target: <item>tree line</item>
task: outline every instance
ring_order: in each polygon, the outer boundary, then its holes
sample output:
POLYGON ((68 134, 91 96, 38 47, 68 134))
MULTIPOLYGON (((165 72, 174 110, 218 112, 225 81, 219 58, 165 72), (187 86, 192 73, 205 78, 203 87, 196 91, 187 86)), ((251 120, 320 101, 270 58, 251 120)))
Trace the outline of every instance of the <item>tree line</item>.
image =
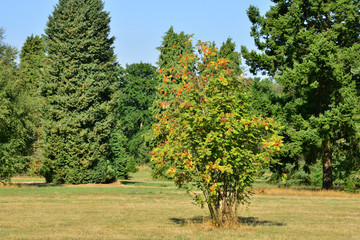
MULTIPOLYGON (((26 173, 44 176, 47 182, 60 183, 109 183, 121 178, 127 178, 130 172, 136 171, 136 165, 145 163, 153 165, 154 176, 162 175, 187 182, 168 169, 173 166, 172 161, 165 162, 151 154, 165 154, 162 144, 169 141, 170 125, 186 119, 205 121, 185 114, 199 114, 191 105, 199 93, 187 88, 181 103, 176 100, 178 88, 184 86, 190 77, 210 77, 206 84, 214 88, 209 92, 199 87, 211 103, 200 102, 209 112, 213 111, 220 116, 205 120, 208 124, 186 125, 191 131, 181 138, 172 138, 173 144, 177 141, 186 145, 187 141, 202 142, 197 138, 212 139, 212 145, 206 144, 207 155, 199 155, 198 159, 208 159, 204 166, 224 167, 216 159, 222 159, 219 152, 219 144, 226 152, 233 147, 237 154, 237 163, 243 159, 257 159, 264 140, 271 136, 255 128, 255 122, 263 118, 262 126, 269 127, 274 123, 281 148, 267 145, 265 150, 274 152, 266 168, 252 172, 240 181, 250 184, 257 174, 270 171, 272 181, 278 182, 285 177, 288 184, 310 184, 320 186, 324 189, 332 189, 334 185, 354 189, 360 186, 359 133, 359 97, 360 75, 359 48, 360 18, 358 1, 276 1, 265 15, 261 16, 257 7, 252 6, 246 11, 252 24, 251 33, 258 50, 250 51, 241 45, 241 52, 237 52, 235 43, 229 37, 218 50, 213 42, 193 43, 193 36, 182 32, 176 33, 172 27, 164 34, 161 45, 157 48, 160 52, 157 64, 137 63, 122 67, 117 63, 113 48, 114 38, 110 36, 110 18, 101 0, 60 0, 50 16, 43 36, 29 36, 21 49, 19 65, 17 62, 18 50, 4 42, 4 30, 0 31, 0 180, 8 182, 13 175, 26 173), (243 132, 236 139, 216 135, 220 130, 211 125, 213 120, 233 131, 243 132), (266 78, 245 78, 241 65, 241 55, 252 74, 265 73, 266 78), (170 116, 177 117, 176 122, 160 121, 170 116), (240 108, 229 110, 226 104, 234 107, 236 102, 240 108), (217 107, 222 105, 225 115, 220 117, 221 113, 217 107), (240 114, 238 120, 225 114, 240 114), (224 79, 219 84, 209 79, 224 79), (195 136, 195 129, 205 131, 195 136), (220 96, 213 91, 229 93, 220 96), (248 134, 249 128, 258 139, 248 134), (216 146, 214 138, 220 141, 216 146)), ((190 171, 185 158, 176 163, 177 168, 190 171)), ((241 173, 232 171, 222 177, 237 179, 241 173)), ((209 198, 216 202, 214 196, 210 194, 209 198)), ((186 133, 177 130, 178 135, 186 133)))

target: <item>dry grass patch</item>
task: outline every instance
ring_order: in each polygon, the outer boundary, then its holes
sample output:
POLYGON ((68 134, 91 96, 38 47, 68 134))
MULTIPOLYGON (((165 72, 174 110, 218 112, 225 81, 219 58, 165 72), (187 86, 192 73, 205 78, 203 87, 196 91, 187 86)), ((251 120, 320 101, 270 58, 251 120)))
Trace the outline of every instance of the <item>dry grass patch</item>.
POLYGON ((84 186, 66 185, 57 186, 40 184, 30 186, 23 183, 18 183, 22 188, 12 187, 0 188, 0 239, 156 239, 360 239, 360 200, 359 195, 336 192, 328 192, 285 189, 265 189, 264 193, 255 195, 250 206, 242 206, 238 227, 227 229, 215 229, 210 225, 207 210, 195 206, 185 192, 167 186, 168 182, 160 181, 152 182, 148 171, 143 171, 135 174, 131 184, 116 183, 108 185, 88 185, 84 186))
POLYGON ((260 189, 255 189, 255 193, 257 194, 269 196, 281 196, 292 197, 290 196, 299 197, 314 197, 319 198, 317 197, 325 198, 323 197, 332 198, 356 198, 360 199, 360 193, 350 193, 342 191, 332 190, 308 190, 302 189, 282 188, 265 188, 262 194, 260 189))

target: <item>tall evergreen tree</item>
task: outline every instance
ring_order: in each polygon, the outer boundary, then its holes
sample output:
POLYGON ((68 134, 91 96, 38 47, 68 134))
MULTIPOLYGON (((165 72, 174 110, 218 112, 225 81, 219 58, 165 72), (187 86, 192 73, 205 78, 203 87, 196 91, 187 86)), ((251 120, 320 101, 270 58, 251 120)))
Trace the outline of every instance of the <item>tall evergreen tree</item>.
POLYGON ((174 32, 173 26, 172 25, 163 37, 162 45, 156 48, 160 51, 159 59, 157 63, 158 67, 163 69, 170 68, 173 64, 179 60, 179 56, 193 53, 194 49, 192 44, 188 35, 183 32, 177 33, 174 32))
POLYGON ((20 55, 20 64, 19 68, 22 75, 22 80, 26 86, 26 87, 30 92, 30 94, 34 96, 38 96, 39 88, 41 77, 41 71, 44 65, 45 59, 45 51, 43 42, 41 38, 37 35, 30 35, 26 40, 22 48, 20 55))
POLYGON ((273 0, 274 4, 265 16, 260 16, 259 9, 253 6, 248 9, 248 16, 253 25, 251 33, 260 52, 253 51, 249 52, 246 47, 242 47, 242 53, 253 74, 261 71, 275 77, 279 84, 283 86, 286 103, 283 108, 285 112, 284 118, 289 124, 286 129, 285 136, 288 143, 284 150, 287 152, 285 158, 297 159, 302 156, 309 162, 314 162, 320 158, 323 166, 323 189, 332 189, 334 177, 338 177, 342 166, 346 166, 347 175, 353 169, 358 158, 358 147, 359 101, 356 93, 354 67, 358 66, 358 55, 360 47, 360 6, 358 1, 350 0, 338 1, 296 0, 292 1, 284 0, 273 0))
MULTIPOLYGON (((174 67, 174 64, 180 64, 179 61, 182 57, 182 56, 194 54, 194 47, 192 43, 191 36, 183 32, 175 33, 173 27, 171 26, 164 36, 161 45, 156 49, 160 51, 158 62, 157 61, 158 70, 156 75, 157 83, 160 84, 167 78, 170 77, 167 69, 174 67)), ((155 115, 166 106, 158 106, 158 103, 164 99, 166 93, 160 92, 160 94, 157 94, 154 103, 155 108, 153 108, 155 115)), ((180 84, 174 80, 173 85, 180 84)), ((187 71, 191 72, 196 69, 188 69, 187 71)), ((173 99, 169 99, 170 102, 173 99)))
POLYGON ((0 27, 0 181, 9 181, 14 174, 22 172, 27 164, 27 157, 31 155, 31 145, 33 142, 33 128, 32 107, 31 102, 23 86, 19 77, 19 72, 16 63, 17 50, 3 42, 3 35, 4 31, 0 27))
MULTIPOLYGON (((179 60, 183 57, 185 58, 190 55, 194 55, 194 47, 192 43, 191 36, 183 32, 175 33, 172 25, 162 38, 163 39, 161 45, 157 48, 160 52, 157 64, 158 68, 155 77, 157 84, 157 88, 164 82, 171 78, 169 69, 174 68, 177 64, 181 64, 179 60)), ((166 109, 167 105, 165 99, 169 102, 173 101, 173 97, 168 93, 162 91, 158 91, 156 95, 153 104, 152 110, 155 117, 155 121, 160 117, 160 113, 166 109), (167 98, 168 95, 171 98, 167 98)), ((152 148, 156 146, 155 137, 152 130, 150 133, 153 137, 153 140, 150 144, 152 148)), ((180 82, 174 78, 171 83, 173 87, 177 86, 180 82)), ((192 68, 187 67, 186 72, 193 72, 194 70, 193 66, 188 65, 192 68)))
POLYGON ((222 45, 220 48, 219 55, 219 57, 224 58, 226 58, 231 61, 230 62, 229 67, 234 70, 237 75, 240 75, 242 72, 240 65, 241 63, 241 54, 237 52, 236 51, 236 45, 232 40, 231 38, 228 38, 222 45))
MULTIPOLYGON (((26 40, 22 48, 20 55, 20 64, 19 68, 20 72, 20 76, 22 84, 26 90, 33 104, 33 117, 36 119, 41 119, 41 108, 40 83, 42 79, 42 74, 45 61, 45 51, 43 41, 39 36, 30 35, 26 40)), ((34 151, 32 156, 29 160, 30 162, 27 170, 29 174, 34 174, 38 175, 40 169, 42 158, 42 142, 43 138, 42 133, 42 128, 41 121, 35 121, 35 129, 34 134, 36 138, 33 148, 34 151)))
POLYGON ((46 45, 47 56, 44 82, 42 88, 42 95, 45 100, 45 134, 44 161, 41 171, 48 182, 61 183, 103 183, 115 180, 116 174, 116 165, 113 160, 110 141, 110 135, 115 123, 115 113, 116 65, 113 47, 114 37, 109 37, 110 29, 109 25, 110 21, 109 13, 103 10, 105 4, 100 0, 60 0, 48 21, 44 37, 46 45))

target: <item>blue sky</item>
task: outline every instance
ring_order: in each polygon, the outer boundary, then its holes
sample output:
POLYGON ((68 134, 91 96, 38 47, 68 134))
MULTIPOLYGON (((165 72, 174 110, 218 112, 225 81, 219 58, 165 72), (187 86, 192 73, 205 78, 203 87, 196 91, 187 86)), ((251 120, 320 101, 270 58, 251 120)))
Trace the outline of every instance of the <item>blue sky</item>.
MULTIPOLYGON (((124 66, 132 63, 143 62, 155 64, 159 53, 156 49, 161 43, 162 37, 172 24, 176 32, 183 31, 188 34, 195 34, 194 38, 203 41, 215 41, 219 47, 230 36, 237 45, 237 51, 241 51, 239 46, 244 45, 250 49, 254 49, 253 40, 250 36, 250 29, 251 25, 246 14, 246 10, 251 4, 259 7, 262 14, 270 9, 271 0, 226 0, 222 1, 214 0, 203 1, 197 0, 126 0, 105 0, 105 10, 110 12, 111 20, 111 35, 116 37, 115 46, 115 51, 119 63, 124 66)), ((32 34, 41 35, 46 27, 46 23, 58 0, 5 0, 1 2, 0 15, 0 27, 5 28, 5 42, 20 49, 28 36, 32 34)))

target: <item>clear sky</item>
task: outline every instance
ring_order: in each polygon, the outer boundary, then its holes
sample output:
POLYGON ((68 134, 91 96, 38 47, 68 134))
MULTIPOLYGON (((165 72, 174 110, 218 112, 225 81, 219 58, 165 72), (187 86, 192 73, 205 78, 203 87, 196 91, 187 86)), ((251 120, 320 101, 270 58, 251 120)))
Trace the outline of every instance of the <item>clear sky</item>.
MULTIPOLYGON (((237 45, 237 51, 241 51, 239 46, 244 45, 250 49, 254 49, 253 40, 250 36, 250 29, 251 25, 246 14, 246 10, 251 4, 259 7, 262 14, 270 9, 271 0, 209 0, 205 1, 201 0, 112 0, 105 0, 105 10, 110 12, 111 20, 111 35, 116 37, 115 46, 115 51, 119 63, 124 66, 132 63, 143 62, 155 64, 160 53, 155 49, 161 44, 162 37, 172 24, 176 32, 183 31, 188 34, 195 34, 194 38, 203 41, 215 41, 219 47, 230 36, 237 45)), ((39 35, 44 34, 48 17, 52 12, 58 0, 2 0, 0 11, 0 27, 5 28, 5 42, 16 47, 20 50, 27 37, 32 34, 39 35)))

